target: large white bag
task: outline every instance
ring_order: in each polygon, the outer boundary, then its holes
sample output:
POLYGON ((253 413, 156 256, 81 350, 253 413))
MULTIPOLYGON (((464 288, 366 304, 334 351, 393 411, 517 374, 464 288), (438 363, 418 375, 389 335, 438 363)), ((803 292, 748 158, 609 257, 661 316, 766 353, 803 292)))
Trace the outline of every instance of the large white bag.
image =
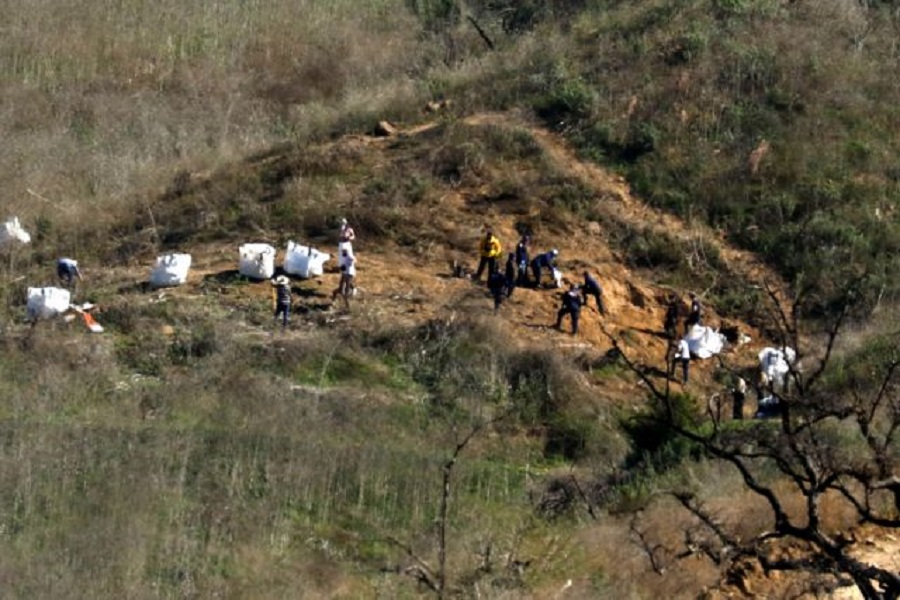
POLYGON ((724 347, 725 341, 725 336, 712 328, 699 325, 694 325, 685 337, 692 355, 696 356, 701 359, 709 358, 720 353, 724 347))
POLYGON ((13 217, 0 227, 0 246, 4 246, 17 243, 26 244, 30 242, 31 236, 22 227, 17 217, 13 217))
POLYGON ((157 257, 155 266, 150 275, 150 285, 153 287, 169 287, 181 285, 186 282, 191 264, 192 258, 190 254, 171 253, 157 257))
POLYGON ((42 288, 27 288, 27 303, 26 308, 29 319, 47 319, 67 311, 70 307, 71 294, 68 290, 55 287, 46 287, 42 288))
POLYGON ((298 276, 302 278, 307 278, 324 275, 324 263, 330 259, 330 255, 319 251, 314 248, 300 245, 292 241, 288 241, 283 267, 286 273, 298 276))
POLYGON ((240 248, 240 254, 239 271, 241 275, 255 279, 269 279, 274 275, 275 269, 275 250, 271 245, 259 243, 244 244, 240 248))

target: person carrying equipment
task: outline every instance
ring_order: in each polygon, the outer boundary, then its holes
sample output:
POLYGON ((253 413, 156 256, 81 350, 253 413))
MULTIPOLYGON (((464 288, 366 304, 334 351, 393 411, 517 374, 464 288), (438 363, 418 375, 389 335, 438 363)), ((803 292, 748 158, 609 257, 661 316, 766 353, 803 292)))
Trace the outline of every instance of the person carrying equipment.
POLYGON ((76 280, 83 280, 81 273, 75 260, 63 257, 57 260, 57 274, 61 285, 68 289, 73 288, 77 285, 76 280))
POLYGON ((502 255, 502 249, 499 239, 493 235, 492 227, 488 226, 485 229, 485 235, 480 244, 480 258, 478 267, 474 277, 474 281, 479 281, 486 266, 488 269, 488 276, 497 270, 497 259, 502 255))
POLYGON ((290 281, 287 276, 281 275, 272 280, 273 289, 274 311, 274 317, 276 322, 280 315, 282 318, 282 328, 286 328, 289 322, 290 311, 291 307, 291 296, 290 281))
POLYGON ((528 285, 528 266, 529 262, 528 249, 528 245, 530 242, 530 238, 523 235, 517 245, 515 252, 515 259, 518 270, 517 277, 517 285, 524 286, 528 285))
POLYGON ((582 304, 580 291, 577 285, 572 284, 569 290, 562 295, 562 304, 557 314, 556 329, 561 330, 562 320, 567 314, 571 317, 572 325, 572 335, 577 334, 581 306, 582 304))
POLYGON ((597 308, 599 313, 604 316, 607 314, 602 300, 602 289, 599 283, 592 277, 588 271, 584 271, 584 283, 582 287, 583 303, 584 306, 588 306, 588 297, 593 296, 596 300, 597 308))
POLYGON ((551 271, 555 267, 554 263, 558 255, 558 250, 554 248, 550 251, 539 255, 531 261, 531 266, 534 277, 534 288, 540 288, 541 282, 542 269, 546 269, 551 271))
POLYGON ((510 298, 516 286, 516 267, 514 253, 509 253, 505 268, 504 276, 505 292, 506 297, 510 298))
POLYGON ((505 298, 507 288, 505 275, 497 271, 495 271, 489 274, 487 284, 490 292, 494 300, 494 311, 497 311, 505 298))

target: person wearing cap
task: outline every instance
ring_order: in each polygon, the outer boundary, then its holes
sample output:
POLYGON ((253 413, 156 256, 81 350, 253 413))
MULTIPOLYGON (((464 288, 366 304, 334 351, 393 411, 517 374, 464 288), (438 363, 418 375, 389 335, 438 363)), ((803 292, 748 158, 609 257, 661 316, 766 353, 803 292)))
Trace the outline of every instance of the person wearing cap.
POLYGON ((289 321, 291 305, 291 296, 290 281, 288 277, 281 275, 272 280, 274 300, 275 305, 274 312, 274 318, 277 320, 280 316, 282 319, 282 328, 286 328, 289 321))
POLYGON ((494 271, 488 275, 487 286, 494 300, 494 312, 498 311, 506 295, 507 289, 505 275, 498 271, 494 271))
POLYGON ((355 241, 355 233, 352 227, 348 224, 348 220, 345 218, 340 219, 340 226, 339 233, 338 237, 339 243, 351 242, 355 241))
POLYGON ((572 326, 572 335, 577 334, 580 311, 582 305, 581 298, 581 294, 579 288, 576 284, 572 284, 567 292, 562 295, 562 304, 557 314, 556 329, 561 329, 563 318, 567 315, 571 316, 572 326))
POLYGON ((531 261, 531 266, 534 277, 534 288, 540 288, 541 284, 542 269, 548 269, 552 274, 552 269, 555 267, 554 263, 558 255, 558 250, 554 248, 550 251, 539 255, 531 261))
POLYGON ((77 261, 66 257, 64 257, 57 260, 57 273, 60 284, 67 288, 73 288, 76 284, 76 280, 84 280, 78 267, 77 261))
POLYGON ((492 227, 488 226, 485 229, 485 235, 480 244, 480 258, 478 267, 474 277, 474 281, 479 281, 482 274, 487 266, 488 276, 497 271, 497 260, 502 254, 502 250, 500 241, 493 233, 492 227))
POLYGON ((588 271, 584 271, 584 283, 582 287, 583 302, 584 306, 588 306, 588 297, 593 296, 596 301, 598 312, 602 315, 606 315, 604 304, 602 300, 602 289, 599 283, 592 277, 588 271))

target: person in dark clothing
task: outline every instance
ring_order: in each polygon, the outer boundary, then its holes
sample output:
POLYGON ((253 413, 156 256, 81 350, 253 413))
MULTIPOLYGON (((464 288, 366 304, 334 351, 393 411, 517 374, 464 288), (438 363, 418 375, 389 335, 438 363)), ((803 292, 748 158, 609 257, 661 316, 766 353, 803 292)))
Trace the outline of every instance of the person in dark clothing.
POLYGON ((480 244, 480 258, 478 267, 474 277, 474 281, 479 281, 486 267, 488 272, 488 277, 497 270, 497 260, 501 255, 502 250, 499 239, 494 235, 491 227, 486 227, 485 231, 485 235, 480 244))
POLYGON ((550 251, 539 255, 531 261, 531 266, 534 277, 534 281, 533 283, 535 288, 540 288, 541 282, 542 269, 547 269, 551 271, 551 274, 554 266, 554 262, 558 255, 558 249, 553 249, 550 251))
POLYGON ((516 268, 515 257, 513 253, 509 253, 505 268, 505 293, 507 298, 510 298, 517 284, 516 275, 516 268))
POLYGON ((580 311, 582 304, 580 291, 577 285, 573 284, 568 291, 563 294, 562 299, 562 304, 557 315, 556 328, 561 329, 563 318, 567 315, 571 316, 572 324, 572 335, 577 334, 580 311))
POLYGON ((677 333, 677 327, 681 312, 680 307, 680 301, 674 294, 669 296, 664 323, 664 330, 668 339, 673 341, 676 337, 677 333))
POLYGON ((701 315, 702 307, 700 302, 694 293, 690 293, 691 302, 690 309, 687 319, 685 321, 685 334, 687 334, 694 325, 701 325, 701 315))
POLYGON ((77 261, 69 258, 60 258, 57 262, 57 272, 58 278, 63 286, 68 289, 74 287, 76 283, 76 280, 82 280, 82 276, 77 264, 77 261))
POLYGON ((290 281, 287 277, 282 275, 276 278, 271 282, 274 287, 275 304, 274 317, 277 321, 280 315, 282 318, 282 328, 286 328, 289 322, 291 303, 291 298, 290 281))
POLYGON ((506 285, 506 277, 498 271, 490 273, 487 284, 490 292, 494 300, 494 311, 497 311, 506 295, 507 286, 506 285))
POLYGON ((528 246, 530 239, 528 236, 522 236, 516 247, 515 254, 515 259, 518 270, 517 286, 526 286, 528 283, 528 267, 529 263, 528 246))
POLYGON ((602 289, 599 283, 592 277, 588 271, 584 271, 584 283, 582 287, 583 303, 584 306, 588 306, 588 297, 592 296, 596 299, 597 309, 600 314, 605 316, 606 312, 604 304, 602 300, 602 289))
POLYGON ((743 418, 744 406, 746 398, 747 385, 744 379, 739 377, 735 386, 732 391, 733 402, 732 411, 732 418, 735 420, 742 420, 743 418))

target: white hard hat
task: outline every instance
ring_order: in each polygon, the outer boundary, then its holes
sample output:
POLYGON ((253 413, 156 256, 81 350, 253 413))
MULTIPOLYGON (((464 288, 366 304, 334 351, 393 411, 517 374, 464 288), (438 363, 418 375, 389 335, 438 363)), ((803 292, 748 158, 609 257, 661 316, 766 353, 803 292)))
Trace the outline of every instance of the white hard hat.
POLYGON ((559 251, 555 248, 551 251, 554 256, 558 255, 559 251))

